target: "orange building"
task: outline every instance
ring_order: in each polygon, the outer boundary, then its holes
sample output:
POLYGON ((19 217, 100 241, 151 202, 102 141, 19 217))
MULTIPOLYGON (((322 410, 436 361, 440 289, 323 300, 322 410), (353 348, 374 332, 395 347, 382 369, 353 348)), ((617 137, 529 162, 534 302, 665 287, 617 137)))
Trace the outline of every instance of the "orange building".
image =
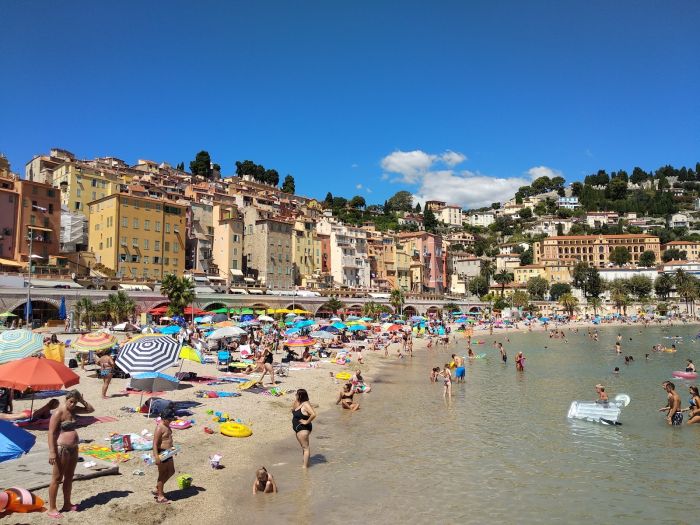
POLYGON ((59 190, 47 184, 25 180, 18 180, 15 186, 19 194, 18 211, 18 216, 15 240, 15 260, 19 262, 29 262, 29 240, 32 236, 32 253, 38 260, 38 264, 47 264, 50 256, 55 256, 59 254, 60 246, 60 218, 61 214, 59 190))
POLYGON ((609 264, 609 257, 612 250, 619 246, 626 248, 631 253, 631 263, 636 264, 644 251, 652 251, 656 257, 656 261, 660 260, 660 242, 657 236, 643 234, 622 234, 618 235, 592 235, 554 236, 535 243, 533 247, 534 263, 538 263, 545 259, 572 259, 585 262, 597 267, 604 267, 609 264))

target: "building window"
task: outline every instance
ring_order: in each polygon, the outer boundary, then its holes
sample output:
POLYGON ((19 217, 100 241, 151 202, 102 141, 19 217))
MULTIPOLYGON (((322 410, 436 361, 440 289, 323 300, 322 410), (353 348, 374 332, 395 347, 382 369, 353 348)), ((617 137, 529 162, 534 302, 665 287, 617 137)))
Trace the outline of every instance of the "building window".
POLYGON ((122 246, 126 246, 127 244, 127 240, 126 236, 120 236, 120 245, 122 246))
POLYGON ((154 256, 153 259, 153 263, 156 264, 160 264, 161 258, 158 256, 154 256))
POLYGON ((132 247, 138 248, 139 244, 138 243, 138 238, 132 238, 132 247))
POLYGON ((121 221, 121 226, 124 228, 128 228, 128 217, 124 216, 121 221))
POLYGON ((149 264, 150 260, 149 262, 149 256, 144 256, 143 259, 143 263, 145 264, 149 264))
POLYGON ((165 223, 165 233, 170 233, 170 223, 165 223))
POLYGON ((166 241, 165 243, 164 241, 164 252, 169 252, 170 247, 170 243, 166 241))
POLYGON ((161 245, 160 241, 155 241, 154 244, 154 250, 160 253, 161 245))
POLYGON ((160 232, 161 230, 161 223, 160 221, 156 221, 155 226, 155 230, 156 232, 160 232))
POLYGON ((131 262, 134 263, 138 263, 139 261, 139 256, 137 255, 132 255, 131 258, 131 262))
POLYGON ((147 250, 149 249, 149 239, 143 239, 143 248, 147 250))
POLYGON ((139 225, 139 220, 136 218, 134 218, 133 221, 133 227, 134 229, 138 229, 139 225))
POLYGON ((178 243, 173 243, 172 249, 173 247, 173 253, 178 253, 179 251, 179 247, 178 243))
POLYGON ((150 230, 150 220, 144 220, 144 230, 150 230))
POLYGON ((127 260, 127 255, 124 253, 120 253, 120 262, 126 262, 127 260))

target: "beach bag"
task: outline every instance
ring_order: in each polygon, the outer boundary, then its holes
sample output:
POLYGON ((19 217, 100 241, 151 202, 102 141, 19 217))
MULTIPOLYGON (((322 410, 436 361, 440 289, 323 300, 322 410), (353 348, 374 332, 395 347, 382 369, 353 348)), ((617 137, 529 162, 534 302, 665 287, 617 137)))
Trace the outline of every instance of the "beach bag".
POLYGON ((127 434, 128 435, 115 435, 111 437, 111 450, 114 452, 127 452, 133 450, 131 442, 131 436, 127 434))
POLYGON ((186 489, 191 487, 192 483, 192 476, 188 474, 183 474, 179 476, 178 475, 177 480, 178 488, 181 489, 186 489))
POLYGON ((140 412, 150 414, 150 417, 158 417, 167 409, 174 410, 174 405, 173 401, 168 400, 156 397, 152 397, 145 402, 140 412))
POLYGON ((75 358, 71 358, 69 361, 69 365, 68 363, 69 368, 73 369, 78 367, 78 364, 76 359, 75 358))

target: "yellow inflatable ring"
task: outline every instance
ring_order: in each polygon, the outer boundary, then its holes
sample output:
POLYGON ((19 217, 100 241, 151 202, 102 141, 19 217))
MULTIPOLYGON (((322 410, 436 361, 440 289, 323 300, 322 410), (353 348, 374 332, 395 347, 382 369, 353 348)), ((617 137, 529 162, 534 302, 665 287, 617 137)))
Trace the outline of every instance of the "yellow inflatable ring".
POLYGON ((225 436, 243 438, 248 437, 252 435, 252 430, 247 426, 240 423, 232 422, 228 422, 220 424, 220 433, 225 436))
POLYGON ((334 376, 338 379, 343 380, 350 380, 352 376, 352 374, 348 372, 339 372, 334 376))

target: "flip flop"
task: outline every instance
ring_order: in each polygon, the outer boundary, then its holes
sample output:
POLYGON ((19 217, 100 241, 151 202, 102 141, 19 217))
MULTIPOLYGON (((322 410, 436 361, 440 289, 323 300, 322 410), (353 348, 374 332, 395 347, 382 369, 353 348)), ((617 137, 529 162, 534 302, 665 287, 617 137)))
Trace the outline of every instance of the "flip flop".
POLYGON ((63 517, 63 515, 59 512, 47 512, 47 516, 53 519, 62 519, 63 517))

